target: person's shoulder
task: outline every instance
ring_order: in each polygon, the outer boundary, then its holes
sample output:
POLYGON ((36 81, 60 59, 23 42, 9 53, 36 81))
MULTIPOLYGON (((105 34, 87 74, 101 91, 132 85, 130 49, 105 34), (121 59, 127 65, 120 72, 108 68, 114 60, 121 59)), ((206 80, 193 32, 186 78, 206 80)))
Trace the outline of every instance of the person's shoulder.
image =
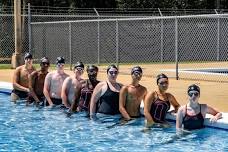
POLYGON ((107 85, 107 82, 105 81, 101 81, 96 85, 99 86, 107 85))
POLYGON ((127 91, 129 87, 129 85, 123 85, 121 88, 122 91, 127 91))
POLYGON ((165 94, 169 97, 174 97, 174 95, 168 92, 165 94))
POLYGON ((208 106, 207 104, 200 104, 201 109, 206 110, 208 106))
POLYGON ((182 105, 182 107, 181 105, 179 109, 178 107, 178 113, 182 113, 184 115, 186 112, 186 105, 182 105))
POLYGON ((53 72, 48 72, 46 76, 48 78, 53 76, 56 72, 52 71, 53 72))
POLYGON ((20 71, 24 69, 25 67, 25 65, 22 65, 20 66, 15 69, 16 71, 20 71))
POLYGON ((141 85, 140 84, 140 88, 145 91, 148 89, 144 86, 142 85, 141 85))
POLYGON ((31 74, 32 77, 37 76, 39 73, 40 71, 41 73, 40 69, 39 71, 33 71, 31 74))
POLYGON ((156 91, 149 91, 147 94, 147 96, 154 97, 156 95, 156 91))

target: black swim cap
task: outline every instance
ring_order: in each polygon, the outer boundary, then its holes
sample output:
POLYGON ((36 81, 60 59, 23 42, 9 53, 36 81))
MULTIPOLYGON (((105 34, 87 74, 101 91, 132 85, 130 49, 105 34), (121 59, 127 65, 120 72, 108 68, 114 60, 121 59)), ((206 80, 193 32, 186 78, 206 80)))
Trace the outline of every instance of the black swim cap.
POLYGON ((84 69, 84 64, 83 63, 79 61, 79 62, 76 63, 74 67, 74 69, 78 68, 79 67, 84 69))
POLYGON ((189 93, 191 91, 196 91, 200 93, 200 89, 199 86, 198 86, 194 84, 193 84, 189 86, 188 89, 187 93, 189 93))
POLYGON ((141 74, 142 72, 142 68, 138 66, 134 67, 133 67, 131 71, 131 75, 132 74, 136 71, 140 72, 141 74))
POLYGON ((158 85, 158 81, 163 78, 169 79, 168 78, 165 74, 161 73, 162 74, 157 75, 157 83, 158 85))
POLYGON ((48 58, 46 57, 44 57, 40 59, 40 63, 48 63, 49 65, 50 62, 48 58))
POLYGON ((28 59, 32 59, 33 58, 31 53, 30 52, 26 52, 28 53, 25 53, 24 58, 24 60, 28 59))
POLYGON ((107 74, 111 68, 115 68, 118 72, 118 69, 116 65, 112 64, 113 65, 109 65, 107 69, 107 74))
POLYGON ((61 57, 57 57, 56 62, 56 64, 62 64, 60 63, 65 64, 65 60, 64 57, 60 56, 61 57))
POLYGON ((94 65, 88 65, 87 68, 87 73, 90 71, 96 70, 94 71, 98 72, 98 67, 94 65))

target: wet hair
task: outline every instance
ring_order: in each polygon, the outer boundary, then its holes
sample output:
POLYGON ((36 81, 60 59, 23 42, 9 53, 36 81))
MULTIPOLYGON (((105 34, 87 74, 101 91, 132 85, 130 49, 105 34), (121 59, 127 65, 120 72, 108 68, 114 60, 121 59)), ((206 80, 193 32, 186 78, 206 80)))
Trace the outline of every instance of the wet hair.
POLYGON ((40 59, 40 63, 50 63, 49 59, 46 57, 44 57, 40 59))
POLYGON ((193 84, 189 86, 187 92, 188 93, 191 91, 195 91, 199 92, 200 95, 200 87, 195 84, 193 84))
POLYGON ((87 68, 87 73, 91 70, 95 70, 97 73, 98 71, 99 70, 97 66, 93 65, 88 65, 87 68))
POLYGON ((65 64, 65 60, 64 57, 60 56, 61 57, 57 57, 56 62, 56 64, 60 64, 58 63, 62 64, 61 63, 65 64))
POLYGON ((132 68, 131 73, 132 74, 136 71, 140 72, 141 74, 142 72, 142 68, 140 66, 136 66, 132 68))
POLYGON ((158 83, 158 81, 163 78, 169 79, 168 78, 165 74, 161 73, 162 74, 157 75, 156 79, 157 81, 157 85, 158 83))
POLYGON ((33 57, 31 53, 30 52, 26 52, 28 53, 25 53, 24 58, 24 60, 28 59, 32 59, 33 57))
POLYGON ((84 69, 84 64, 80 61, 79 61, 75 64, 74 69, 75 69, 79 67, 84 69))
POLYGON ((111 68, 115 68, 118 72, 118 69, 116 65, 112 64, 113 65, 109 65, 107 69, 107 74, 111 68))

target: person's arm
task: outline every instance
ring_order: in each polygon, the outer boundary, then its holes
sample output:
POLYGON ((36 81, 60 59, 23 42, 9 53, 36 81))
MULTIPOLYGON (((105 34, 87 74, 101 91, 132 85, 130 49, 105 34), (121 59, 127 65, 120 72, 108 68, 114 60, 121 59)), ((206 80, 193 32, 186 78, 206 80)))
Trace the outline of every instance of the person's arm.
POLYGON ((40 102, 35 92, 34 93, 34 88, 33 90, 35 83, 35 78, 36 78, 38 73, 36 72, 38 71, 35 71, 30 74, 32 75, 29 75, 29 87, 30 93, 34 99, 36 103, 36 104, 40 102))
POLYGON ((21 69, 22 71, 22 67, 18 67, 18 69, 17 67, 13 75, 13 88, 17 90, 24 91, 29 93, 29 88, 23 87, 23 86, 19 84, 20 75, 21 69))
POLYGON ((54 105, 53 104, 53 101, 52 103, 49 93, 51 83, 52 73, 48 73, 46 77, 45 78, 44 86, 43 91, 43 93, 50 106, 54 105))
POLYGON ((219 119, 223 118, 222 117, 222 113, 221 113, 215 109, 209 106, 207 106, 207 111, 205 112, 214 116, 210 119, 210 122, 214 123, 215 122, 219 119))
POLYGON ((126 86, 125 86, 120 90, 119 99, 119 110, 122 115, 126 120, 130 120, 131 118, 127 112, 125 108, 126 99, 128 91, 128 87, 126 86))
POLYGON ((61 97, 62 101, 66 108, 70 108, 70 104, 68 102, 67 96, 70 83, 71 83, 71 78, 69 77, 65 79, 63 83, 61 93, 61 97))
POLYGON ((150 113, 152 103, 154 99, 154 94, 155 93, 151 92, 147 94, 144 101, 144 115, 147 121, 147 124, 145 124, 149 127, 153 125, 154 123, 154 121, 150 113))
POLYGON ((79 101, 81 94, 82 84, 80 83, 78 84, 77 84, 75 92, 75 96, 74 97, 73 102, 70 109, 71 112, 75 112, 77 109, 79 101))
POLYGON ((101 97, 102 89, 102 87, 107 83, 101 82, 98 84, 97 85, 94 89, 91 99, 90 104, 90 116, 91 120, 95 115, 96 109, 96 104, 100 97, 101 97))
POLYGON ((180 105, 177 101, 176 99, 172 94, 168 93, 168 98, 172 106, 174 107, 175 113, 177 112, 180 106, 180 105))
POLYGON ((176 129, 178 130, 182 129, 183 117, 184 116, 183 113, 184 113, 183 110, 185 108, 182 107, 178 109, 176 117, 176 129))

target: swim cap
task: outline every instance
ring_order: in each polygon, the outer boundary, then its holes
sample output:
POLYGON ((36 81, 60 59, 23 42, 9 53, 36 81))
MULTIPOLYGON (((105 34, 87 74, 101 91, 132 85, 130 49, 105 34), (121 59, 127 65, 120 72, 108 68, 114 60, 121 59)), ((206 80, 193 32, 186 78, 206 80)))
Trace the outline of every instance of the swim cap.
POLYGON ((64 57, 60 56, 61 57, 57 57, 56 62, 56 64, 62 64, 60 63, 65 64, 65 60, 64 57))
POLYGON ((87 73, 89 73, 89 71, 94 71, 98 72, 98 67, 94 65, 88 65, 87 68, 87 73))
POLYGON ((157 75, 157 83, 158 85, 158 81, 163 78, 169 79, 168 78, 165 74, 161 73, 162 74, 157 75))
POLYGON ((44 57, 40 59, 40 63, 48 63, 49 65, 50 62, 48 58, 46 57, 44 57))
POLYGON ((131 71, 131 75, 132 74, 137 71, 137 72, 142 73, 142 68, 138 66, 134 67, 133 67, 131 71))
POLYGON ((109 65, 107 69, 107 74, 111 68, 115 68, 118 72, 118 69, 116 65, 112 64, 113 65, 109 65))
POLYGON ((190 85, 188 88, 188 92, 186 93, 189 93, 191 91, 196 91, 200 93, 200 90, 199 86, 198 86, 194 84, 190 85))
POLYGON ((79 62, 76 63, 74 67, 74 69, 78 68, 79 67, 84 69, 84 64, 83 63, 79 61, 79 62))
POLYGON ((31 53, 27 52, 26 54, 25 52, 24 59, 24 60, 28 59, 32 59, 33 58, 31 53))

